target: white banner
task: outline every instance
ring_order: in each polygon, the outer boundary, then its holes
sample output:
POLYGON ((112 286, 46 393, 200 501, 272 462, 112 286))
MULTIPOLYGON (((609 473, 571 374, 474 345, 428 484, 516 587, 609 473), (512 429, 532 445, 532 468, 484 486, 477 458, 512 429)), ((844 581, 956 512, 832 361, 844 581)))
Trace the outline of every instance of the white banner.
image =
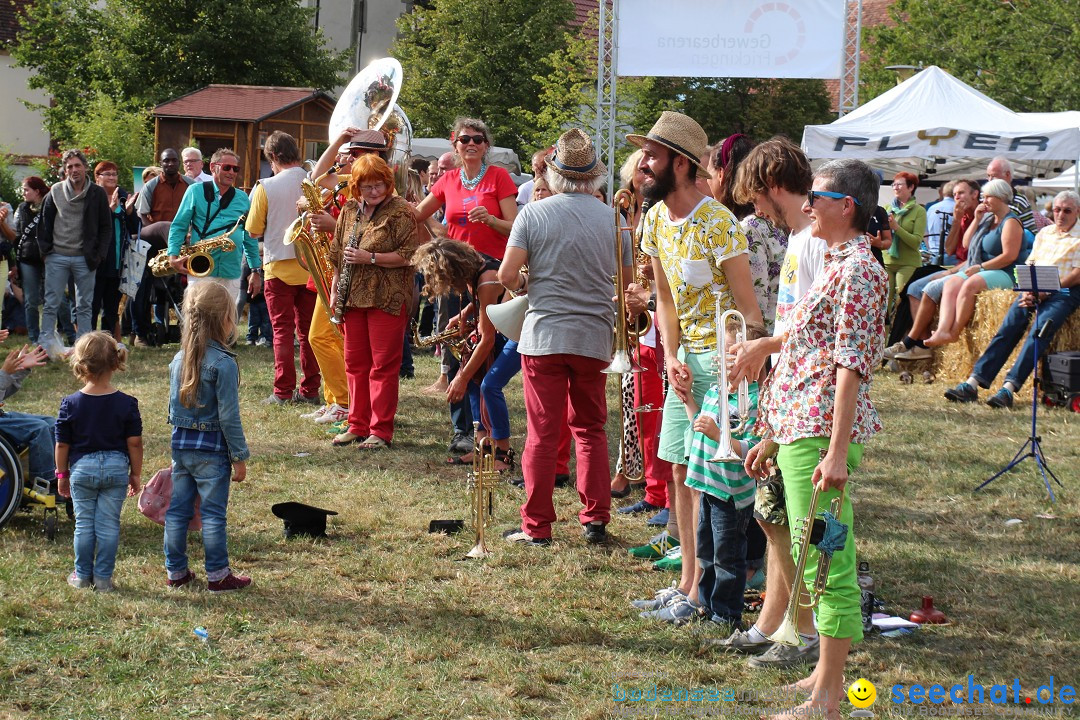
POLYGON ((802 0, 787 2, 772 0, 618 0, 618 76, 810 78, 837 79, 841 74, 845 31, 844 0, 802 0))

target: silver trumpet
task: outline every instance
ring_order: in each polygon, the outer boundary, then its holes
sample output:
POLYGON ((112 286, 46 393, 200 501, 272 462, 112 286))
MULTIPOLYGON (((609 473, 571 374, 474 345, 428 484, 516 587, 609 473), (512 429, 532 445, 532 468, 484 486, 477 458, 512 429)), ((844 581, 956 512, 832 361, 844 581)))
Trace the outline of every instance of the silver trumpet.
MULTIPOLYGON (((716 452, 708 461, 714 463, 743 462, 732 444, 732 431, 728 400, 727 346, 726 327, 728 319, 733 317, 741 326, 741 331, 736 333, 736 341, 740 342, 747 337, 747 328, 744 316, 736 310, 728 310, 722 313, 718 299, 717 306, 717 336, 718 352, 716 356, 719 415, 718 425, 720 432, 720 438, 716 452)), ((739 414, 739 424, 735 429, 739 431, 745 429, 749 422, 749 396, 748 381, 744 378, 740 383, 737 396, 737 406, 739 414)))

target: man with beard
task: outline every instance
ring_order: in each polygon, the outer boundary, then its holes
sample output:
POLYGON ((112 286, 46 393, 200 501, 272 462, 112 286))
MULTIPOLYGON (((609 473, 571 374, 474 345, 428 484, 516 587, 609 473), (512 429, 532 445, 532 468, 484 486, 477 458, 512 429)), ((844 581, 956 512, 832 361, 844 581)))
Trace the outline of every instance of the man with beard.
POLYGON ((683 550, 680 582, 675 588, 658 593, 653 607, 645 607, 642 617, 680 625, 698 619, 711 619, 713 613, 698 601, 697 533, 700 493, 686 486, 690 419, 685 406, 700 407, 716 373, 714 366, 718 339, 718 313, 736 308, 745 318, 750 335, 759 337, 765 330, 753 288, 746 238, 734 216, 719 202, 701 192, 696 183, 697 174, 708 172, 698 164, 708 145, 706 134, 696 121, 680 113, 664 112, 647 135, 628 135, 627 140, 643 150, 638 168, 645 175, 641 191, 654 203, 644 218, 641 250, 652 258, 657 294, 657 319, 664 349, 666 370, 670 384, 663 412, 658 456, 672 464, 671 508, 675 515, 683 550))
MULTIPOLYGON (((803 208, 812 183, 812 174, 806 155, 793 143, 784 137, 776 137, 755 147, 738 168, 734 190, 736 202, 753 202, 756 214, 790 231, 789 244, 781 272, 773 336, 734 344, 731 349, 735 359, 732 369, 733 383, 742 377, 757 379, 769 355, 780 351, 785 333, 788 314, 810 288, 824 267, 825 241, 811 235, 811 223, 803 208)), ((807 644, 798 648, 769 641, 767 636, 778 629, 785 613, 795 575, 782 478, 776 474, 759 481, 756 493, 754 515, 767 538, 767 568, 765 601, 758 619, 749 631, 736 630, 730 637, 707 643, 728 652, 763 653, 750 658, 751 668, 780 668, 817 661, 819 646, 811 613, 801 613, 798 628, 807 644)))

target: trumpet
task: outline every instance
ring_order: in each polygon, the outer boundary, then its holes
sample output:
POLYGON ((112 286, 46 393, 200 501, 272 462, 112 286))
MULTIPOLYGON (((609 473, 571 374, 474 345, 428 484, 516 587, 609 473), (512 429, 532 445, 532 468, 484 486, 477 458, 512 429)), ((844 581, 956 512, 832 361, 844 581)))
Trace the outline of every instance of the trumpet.
POLYGON ((474 421, 474 454, 472 471, 469 478, 469 485, 471 492, 471 518, 474 531, 474 547, 466 554, 466 558, 478 559, 492 555, 486 545, 486 530, 494 511, 494 493, 497 474, 495 467, 495 456, 496 446, 490 437, 480 435, 478 421, 474 421))
MULTIPOLYGON (((242 214, 231 229, 220 235, 202 240, 196 243, 183 246, 180 250, 178 256, 185 261, 188 274, 194 277, 206 277, 212 273, 215 265, 215 261, 210 253, 214 251, 232 252, 237 246, 230 236, 246 221, 246 214, 242 214)), ((149 263, 152 274, 157 277, 164 277, 177 273, 169 261, 168 249, 159 252, 149 263)))
MULTIPOLYGON (((738 310, 731 310, 721 313, 720 302, 718 298, 717 303, 717 325, 716 329, 718 349, 716 357, 717 365, 717 381, 719 416, 718 425, 720 433, 720 438, 717 449, 713 457, 708 460, 712 463, 741 462, 741 458, 732 446, 732 429, 728 401, 727 348, 726 329, 728 318, 734 318, 741 326, 741 331, 736 333, 736 341, 740 342, 747 337, 747 328, 744 316, 738 310)), ((739 385, 737 396, 737 405, 739 420, 736 431, 743 431, 749 423, 749 389, 747 379, 743 378, 739 385)))
MULTIPOLYGON (((624 289, 623 264, 623 247, 622 236, 625 231, 634 232, 632 227, 622 225, 620 218, 620 211, 629 212, 635 201, 632 192, 624 188, 618 191, 613 198, 614 208, 615 251, 616 259, 616 273, 613 279, 616 297, 616 314, 614 330, 614 349, 612 362, 602 371, 609 374, 622 374, 641 371, 640 365, 633 360, 630 350, 632 345, 630 324, 627 318, 627 308, 624 289)), ((649 321, 644 328, 638 330, 636 334, 646 334, 649 321)))
MULTIPOLYGON (((807 517, 799 521, 793 529, 793 551, 797 546, 799 555, 789 602, 781 626, 767 638, 775 642, 792 646, 800 646, 805 644, 798 632, 799 611, 816 607, 826 587, 833 554, 842 550, 846 544, 849 527, 839 519, 846 493, 846 488, 831 502, 829 510, 818 516, 819 486, 815 484, 810 501, 807 517), (804 585, 803 576, 809 551, 813 544, 819 551, 818 569, 812 586, 806 588, 809 593, 809 602, 804 604, 801 598, 804 585)), ((819 452, 819 459, 823 460, 828 450, 823 448, 819 452)))

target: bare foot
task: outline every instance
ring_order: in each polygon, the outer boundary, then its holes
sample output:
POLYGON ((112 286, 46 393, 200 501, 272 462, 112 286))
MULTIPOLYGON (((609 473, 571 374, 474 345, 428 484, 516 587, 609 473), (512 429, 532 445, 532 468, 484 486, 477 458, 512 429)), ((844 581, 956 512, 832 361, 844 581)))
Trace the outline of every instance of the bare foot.
POLYGON ((625 476, 621 473, 619 473, 612 479, 610 489, 613 491, 621 493, 629 487, 629 483, 625 476))
POLYGON ((933 347, 942 346, 953 342, 956 340, 956 336, 952 334, 938 331, 935 332, 923 342, 928 347, 933 347))
POLYGON ((433 396, 441 396, 446 394, 448 387, 447 377, 444 375, 440 375, 439 379, 433 384, 422 390, 422 394, 433 396))
POLYGON ((839 709, 839 698, 834 703, 820 702, 812 700, 808 700, 800 705, 787 711, 771 716, 767 716, 767 720, 807 720, 807 718, 824 718, 828 720, 841 720, 841 715, 839 709))

